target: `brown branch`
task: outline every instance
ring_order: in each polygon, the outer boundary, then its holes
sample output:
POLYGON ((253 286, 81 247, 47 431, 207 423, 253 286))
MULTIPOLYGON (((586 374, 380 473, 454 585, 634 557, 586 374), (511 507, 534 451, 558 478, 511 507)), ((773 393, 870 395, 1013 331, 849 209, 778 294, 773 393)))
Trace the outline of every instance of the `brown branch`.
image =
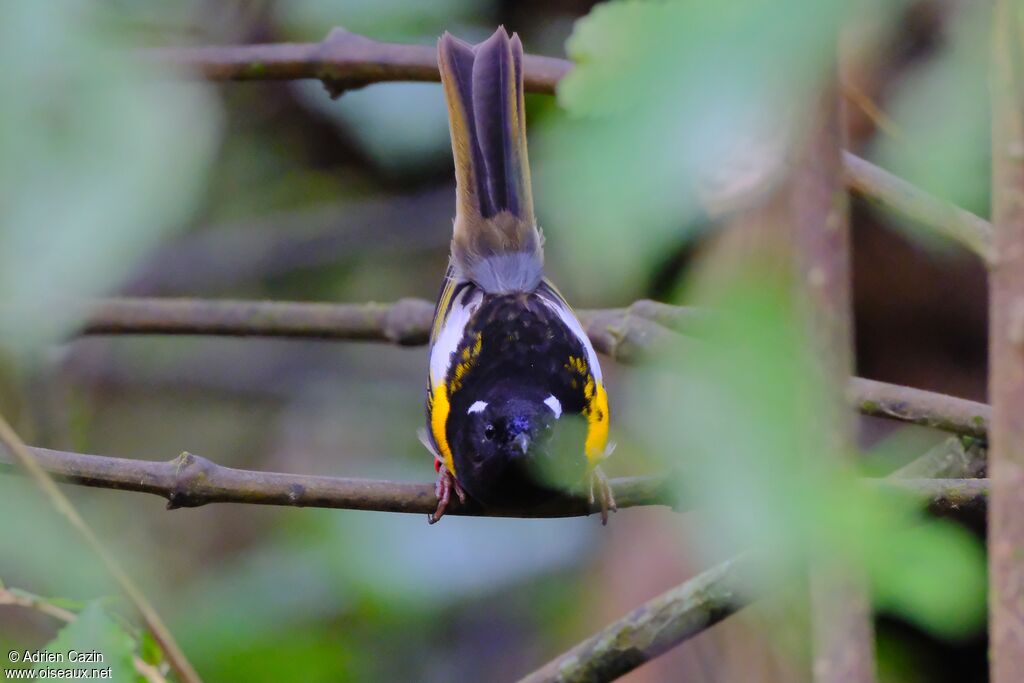
MULTIPOLYGON (((132 334, 250 336, 390 342, 401 345, 421 345, 427 343, 434 307, 432 303, 419 299, 404 299, 392 304, 339 304, 222 300, 121 298, 84 304, 82 334, 97 335, 132 334)), ((694 331, 700 325, 701 313, 693 309, 641 300, 624 309, 578 310, 582 323, 598 351, 624 362, 635 361, 674 336, 669 330, 694 331)))
POLYGON ((997 0, 994 5, 991 88, 992 98, 992 213, 994 221, 994 261, 990 277, 989 387, 993 410, 990 436, 992 448, 989 470, 993 486, 988 523, 990 622, 990 679, 995 683, 1018 681, 1024 668, 1024 152, 1024 74, 1020 73, 1024 62, 1024 7, 1012 0, 997 0))
POLYGON ((546 683, 582 681, 611 681, 705 630, 749 604, 757 566, 749 556, 742 556, 725 562, 646 602, 625 616, 522 679, 519 683, 546 683))
MULTIPOLYGON (((653 599, 524 678, 520 683, 550 683, 574 681, 605 681, 620 676, 689 639, 737 611, 757 597, 750 591, 752 572, 755 568, 754 557, 745 555, 722 564, 653 599)), ((965 449, 957 438, 950 438, 884 479, 870 481, 874 485, 908 492, 931 501, 931 508, 941 510, 984 504, 988 491, 988 481, 975 479, 937 480, 927 478, 940 476, 961 477, 976 472, 985 455, 976 444, 965 449), (926 478, 917 480, 897 480, 903 473, 926 478)))
MULTIPOLYGON (((143 52, 144 56, 196 71, 208 79, 221 81, 316 79, 322 81, 332 96, 373 83, 393 81, 439 81, 436 46, 384 43, 335 27, 321 43, 294 43, 209 47, 148 49, 143 52)), ((561 59, 526 54, 524 58, 524 87, 531 92, 553 93, 557 82, 571 69, 571 62, 561 59)))
MULTIPOLYGON (((211 80, 226 81, 320 79, 332 96, 376 82, 399 81, 439 81, 435 46, 379 42, 336 27, 321 43, 279 44, 178 48, 153 48, 142 51, 146 57, 192 70, 211 80)), ((846 153, 843 158, 847 185, 850 190, 895 212, 951 238, 988 260, 991 241, 991 225, 979 217, 935 197, 853 154, 846 153)), ((525 88, 530 92, 553 93, 559 80, 571 70, 572 62, 563 59, 528 54, 524 61, 525 88)))
POLYGON ((844 161, 847 188, 853 193, 896 214, 908 219, 918 225, 929 228, 961 244, 982 258, 985 263, 991 262, 992 238, 992 225, 987 221, 951 203, 933 196, 916 187, 908 182, 849 152, 844 152, 844 161))
POLYGON ((871 416, 888 418, 968 436, 986 439, 991 415, 991 408, 986 404, 919 389, 890 384, 862 378, 852 378, 848 386, 848 397, 860 413, 871 416))
MULTIPOLYGON (((168 509, 201 506, 214 503, 232 503, 428 514, 434 512, 437 503, 433 484, 290 474, 237 469, 219 465, 205 458, 187 453, 168 461, 151 461, 92 455, 31 447, 32 460, 58 481, 75 485, 152 494, 166 499, 168 509)), ((564 495, 533 507, 485 509, 471 501, 463 505, 453 502, 446 515, 544 518, 582 516, 601 511, 598 503, 590 504, 586 498, 564 495)), ((616 478, 611 484, 621 508, 643 506, 668 506, 678 511, 686 509, 688 504, 677 495, 678 482, 663 476, 616 478)), ((914 474, 922 478, 899 484, 900 488, 914 492, 940 506, 963 499, 963 480, 930 480, 931 469, 917 469, 914 474)), ((13 463, 0 457, 0 474, 19 472, 13 463)), ((965 462, 975 462, 984 455, 978 449, 965 462)), ((943 470, 956 477, 967 471, 953 468, 943 470)))
POLYGON ((114 557, 108 551, 71 502, 57 486, 51 476, 2 415, 0 415, 0 446, 11 454, 15 463, 36 483, 56 510, 62 515, 79 534, 94 553, 137 611, 163 652, 171 668, 182 683, 201 683, 201 679, 178 645, 175 639, 145 595, 114 557))
MULTIPOLYGON (((85 321, 80 333, 92 335, 200 335, 277 337, 385 342, 419 346, 427 341, 434 304, 421 299, 404 299, 392 304, 340 304, 190 299, 142 299, 109 299, 82 305, 85 321)), ((597 350, 622 362, 637 361, 658 345, 679 340, 670 330, 699 335, 704 311, 641 300, 624 309, 579 310, 579 315, 597 350)), ((985 438, 991 413, 988 405, 946 395, 854 377, 848 386, 848 398, 862 414, 919 424, 962 435, 985 438)))
MULTIPOLYGON (((425 514, 434 513, 437 505, 433 484, 290 474, 236 469, 219 465, 205 458, 187 453, 169 461, 144 461, 32 448, 36 462, 59 481, 77 485, 154 494, 167 499, 167 509, 200 506, 213 503, 228 503, 363 510, 425 514)), ((540 505, 529 507, 484 510, 475 503, 452 503, 446 515, 479 515, 509 517, 558 517, 581 516, 601 511, 598 503, 591 505, 585 497, 560 496, 540 505)), ((617 500, 622 508, 643 505, 676 505, 675 487, 670 480, 660 477, 635 477, 613 480, 612 484, 617 500)), ((0 473, 14 468, 0 458, 0 473)))

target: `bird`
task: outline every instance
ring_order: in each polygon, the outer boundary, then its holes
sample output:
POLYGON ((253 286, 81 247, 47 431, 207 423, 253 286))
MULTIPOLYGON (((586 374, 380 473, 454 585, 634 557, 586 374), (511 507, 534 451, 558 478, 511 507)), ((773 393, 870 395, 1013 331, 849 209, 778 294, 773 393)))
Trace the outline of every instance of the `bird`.
POLYGON ((425 429, 420 431, 421 440, 434 457, 438 505, 429 523, 440 521, 455 494, 464 504, 468 496, 486 506, 530 505, 579 483, 588 488, 591 505, 599 495, 602 524, 616 508, 613 492, 599 464, 610 453, 608 400, 598 357, 577 316, 544 272, 543 236, 535 220, 527 145, 523 81, 523 47, 519 36, 500 27, 486 40, 474 46, 446 33, 438 41, 438 64, 447 107, 456 178, 456 204, 449 263, 437 302, 431 327, 425 429))

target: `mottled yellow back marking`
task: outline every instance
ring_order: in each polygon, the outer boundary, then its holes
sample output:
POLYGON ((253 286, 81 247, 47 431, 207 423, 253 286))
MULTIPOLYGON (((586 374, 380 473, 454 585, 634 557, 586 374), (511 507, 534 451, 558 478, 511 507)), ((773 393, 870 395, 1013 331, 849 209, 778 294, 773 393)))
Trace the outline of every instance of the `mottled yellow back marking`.
POLYGON ((584 412, 588 425, 587 436, 585 444, 585 452, 589 461, 593 464, 602 459, 606 452, 608 438, 609 424, 607 395, 604 387, 600 382, 596 382, 596 391, 593 387, 595 383, 592 377, 588 381, 587 387, 591 388, 587 403, 587 407, 584 412))
POLYGON ((570 356, 567 363, 564 365, 565 369, 577 373, 582 376, 586 377, 588 374, 588 366, 586 361, 582 358, 574 356, 570 356))
POLYGON ((460 354, 461 361, 452 369, 449 381, 449 392, 453 394, 461 388, 464 377, 474 365, 482 347, 482 334, 478 332, 472 345, 467 345, 460 354))
MULTIPOLYGON (((587 421, 587 434, 585 442, 585 453, 590 463, 594 464, 604 457, 608 440, 609 424, 609 414, 606 390, 589 370, 587 363, 584 359, 571 355, 565 365, 565 369, 578 374, 584 381, 583 387, 585 402, 583 414, 587 421)), ((572 379, 571 387, 575 388, 579 385, 572 379)))

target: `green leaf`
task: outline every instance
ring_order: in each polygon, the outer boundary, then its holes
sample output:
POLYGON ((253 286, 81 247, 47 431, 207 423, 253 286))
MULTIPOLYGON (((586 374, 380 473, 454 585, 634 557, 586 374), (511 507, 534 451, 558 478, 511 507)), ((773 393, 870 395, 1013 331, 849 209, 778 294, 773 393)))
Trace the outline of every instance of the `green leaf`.
POLYGON ((620 1, 600 5, 577 23, 566 49, 577 65, 558 86, 558 100, 568 114, 544 131, 535 147, 538 211, 542 224, 551 223, 551 239, 558 242, 565 231, 576 231, 572 255, 563 265, 596 297, 622 295, 667 247, 682 242, 702 218, 709 189, 727 169, 730 177, 762 177, 766 183, 781 160, 781 147, 793 129, 799 129, 818 83, 834 68, 835 39, 847 0, 737 0, 725 3, 676 0, 667 2, 620 1))
POLYGON ((139 650, 141 658, 147 663, 155 666, 161 663, 163 659, 163 653, 159 644, 148 630, 143 631, 139 645, 139 650))
POLYGON ((188 218, 202 186, 219 126, 219 110, 208 85, 175 81, 177 74, 153 60, 133 59, 131 37, 94 3, 59 0, 41 2, 14 0, 0 4, 0 59, 6 66, 0 84, 0 239, 0 336, 7 347, 26 352, 74 327, 80 314, 68 305, 68 299, 99 295, 120 283, 168 230, 178 227, 188 218))
POLYGON ((113 619, 108 616, 98 602, 91 602, 79 615, 77 619, 61 629, 56 638, 45 647, 46 651, 64 656, 64 663, 38 664, 35 669, 48 668, 80 668, 100 671, 110 668, 111 674, 110 680, 120 683, 133 683, 135 676, 133 661, 134 641, 113 619), (103 663, 76 663, 71 661, 71 652, 84 653, 98 652, 102 655, 103 663))

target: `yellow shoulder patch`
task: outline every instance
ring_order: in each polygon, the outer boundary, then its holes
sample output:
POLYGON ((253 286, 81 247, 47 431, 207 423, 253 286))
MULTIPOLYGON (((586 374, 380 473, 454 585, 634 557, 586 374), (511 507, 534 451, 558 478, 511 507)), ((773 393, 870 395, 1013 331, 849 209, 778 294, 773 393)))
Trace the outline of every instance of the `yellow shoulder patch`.
POLYGON ((443 463, 451 474, 455 476, 455 468, 451 450, 447 439, 446 426, 450 410, 450 404, 447 389, 443 381, 436 385, 431 392, 430 409, 430 424, 433 437, 442 458, 443 463))

